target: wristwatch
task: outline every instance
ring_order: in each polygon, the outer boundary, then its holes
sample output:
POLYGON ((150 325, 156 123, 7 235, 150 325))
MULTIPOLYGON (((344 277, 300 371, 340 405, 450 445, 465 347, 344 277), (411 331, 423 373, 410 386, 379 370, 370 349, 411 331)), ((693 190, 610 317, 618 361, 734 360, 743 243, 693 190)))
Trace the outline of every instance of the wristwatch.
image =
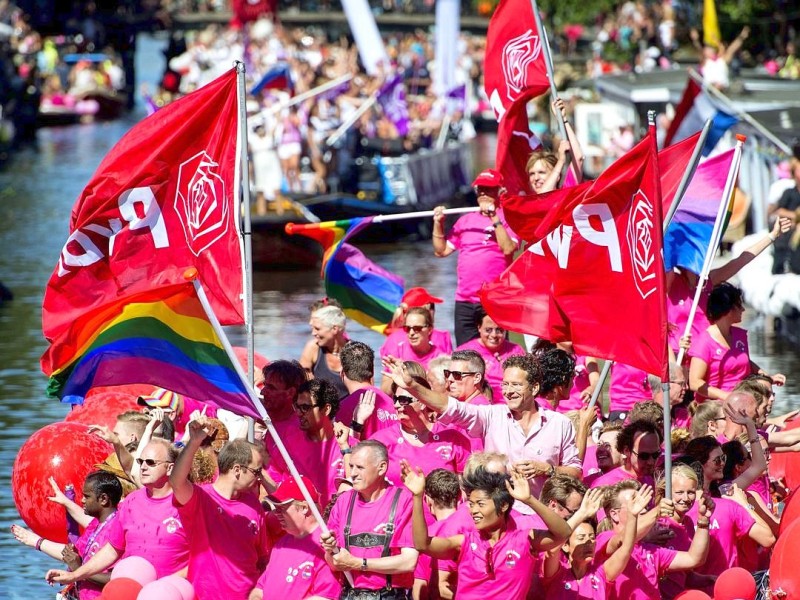
POLYGON ((492 226, 495 230, 496 229, 502 225, 502 222, 498 220, 499 221, 493 222, 492 221, 492 226))
POLYGON ((362 558, 362 563, 360 569, 362 571, 367 571, 367 558, 362 558))

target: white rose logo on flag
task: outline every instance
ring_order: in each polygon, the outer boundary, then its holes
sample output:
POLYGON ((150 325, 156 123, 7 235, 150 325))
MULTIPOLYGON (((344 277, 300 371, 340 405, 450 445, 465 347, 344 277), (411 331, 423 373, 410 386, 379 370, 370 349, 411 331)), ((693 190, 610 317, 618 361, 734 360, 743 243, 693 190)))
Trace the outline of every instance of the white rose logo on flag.
POLYGON ((629 215, 627 235, 633 271, 634 283, 642 298, 645 299, 656 290, 657 282, 655 270, 655 257, 653 253, 653 229, 654 225, 653 216, 654 212, 652 203, 642 191, 638 190, 632 199, 632 206, 629 215))
POLYGON ((507 97, 512 102, 528 84, 527 75, 528 66, 539 57, 541 50, 541 38, 530 29, 524 33, 508 41, 503 48, 502 63, 503 71, 507 89, 507 97))
POLYGON ((197 257, 227 232, 229 208, 225 192, 225 183, 219 174, 219 163, 211 158, 204 150, 181 164, 178 171, 178 181, 175 203, 189 248, 197 257))

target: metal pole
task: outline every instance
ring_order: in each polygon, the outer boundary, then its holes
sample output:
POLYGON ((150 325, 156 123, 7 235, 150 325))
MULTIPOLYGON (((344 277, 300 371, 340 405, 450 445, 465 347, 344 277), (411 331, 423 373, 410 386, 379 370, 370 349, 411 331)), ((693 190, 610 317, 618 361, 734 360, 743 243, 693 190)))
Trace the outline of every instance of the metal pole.
MULTIPOLYGON (((245 64, 238 61, 235 63, 237 74, 237 95, 239 122, 239 138, 237 142, 239 149, 238 155, 241 175, 238 181, 241 187, 241 213, 238 206, 235 213, 238 221, 240 214, 243 218, 242 234, 244 249, 244 257, 243 306, 244 304, 248 373, 247 378, 250 388, 254 388, 254 343, 252 261, 252 241, 249 170, 247 135, 247 122, 245 88, 245 64)), ((247 437, 248 441, 253 442, 255 437, 254 419, 247 417, 248 429, 247 437)))
MULTIPOLYGON (((341 221, 331 221, 307 224, 303 223, 287 223, 285 226, 285 232, 290 235, 306 230, 312 229, 329 228, 335 226, 347 226, 352 223, 355 219, 350 219, 341 221)), ((371 222, 375 223, 427 217, 433 216, 434 212, 432 209, 428 211, 420 211, 408 213, 381 215, 375 216, 371 222)), ((442 213, 446 215, 478 212, 481 207, 463 207, 459 208, 445 209, 442 213)))
POLYGON ((331 146, 337 142, 358 120, 377 100, 377 96, 378 92, 376 90, 353 114, 350 118, 346 121, 330 136, 326 140, 326 145, 331 146))

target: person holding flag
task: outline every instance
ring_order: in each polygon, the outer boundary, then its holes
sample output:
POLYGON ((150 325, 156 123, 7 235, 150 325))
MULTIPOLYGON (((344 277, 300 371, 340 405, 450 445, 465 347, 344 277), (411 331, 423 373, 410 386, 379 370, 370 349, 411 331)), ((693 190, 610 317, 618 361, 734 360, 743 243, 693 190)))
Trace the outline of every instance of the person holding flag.
POLYGON ((448 235, 444 235, 444 206, 434 208, 432 241, 435 256, 442 258, 460 250, 457 271, 458 275, 454 316, 454 331, 457 347, 479 336, 475 325, 477 312, 480 307, 478 293, 484 281, 495 279, 511 264, 518 241, 503 217, 502 210, 498 205, 504 191, 502 174, 493 169, 486 169, 477 176, 473 183, 480 211, 465 214, 458 219, 448 235))

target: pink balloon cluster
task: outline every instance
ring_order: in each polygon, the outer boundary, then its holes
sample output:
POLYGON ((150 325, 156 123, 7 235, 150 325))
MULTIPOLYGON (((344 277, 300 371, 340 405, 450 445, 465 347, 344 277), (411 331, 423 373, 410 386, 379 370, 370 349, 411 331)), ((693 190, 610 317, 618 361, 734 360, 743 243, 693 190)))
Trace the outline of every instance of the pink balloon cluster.
POLYGON ((156 569, 145 559, 136 555, 119 560, 112 570, 111 580, 104 588, 102 599, 110 600, 194 600, 195 594, 192 584, 180 576, 172 575, 157 579, 156 569))

